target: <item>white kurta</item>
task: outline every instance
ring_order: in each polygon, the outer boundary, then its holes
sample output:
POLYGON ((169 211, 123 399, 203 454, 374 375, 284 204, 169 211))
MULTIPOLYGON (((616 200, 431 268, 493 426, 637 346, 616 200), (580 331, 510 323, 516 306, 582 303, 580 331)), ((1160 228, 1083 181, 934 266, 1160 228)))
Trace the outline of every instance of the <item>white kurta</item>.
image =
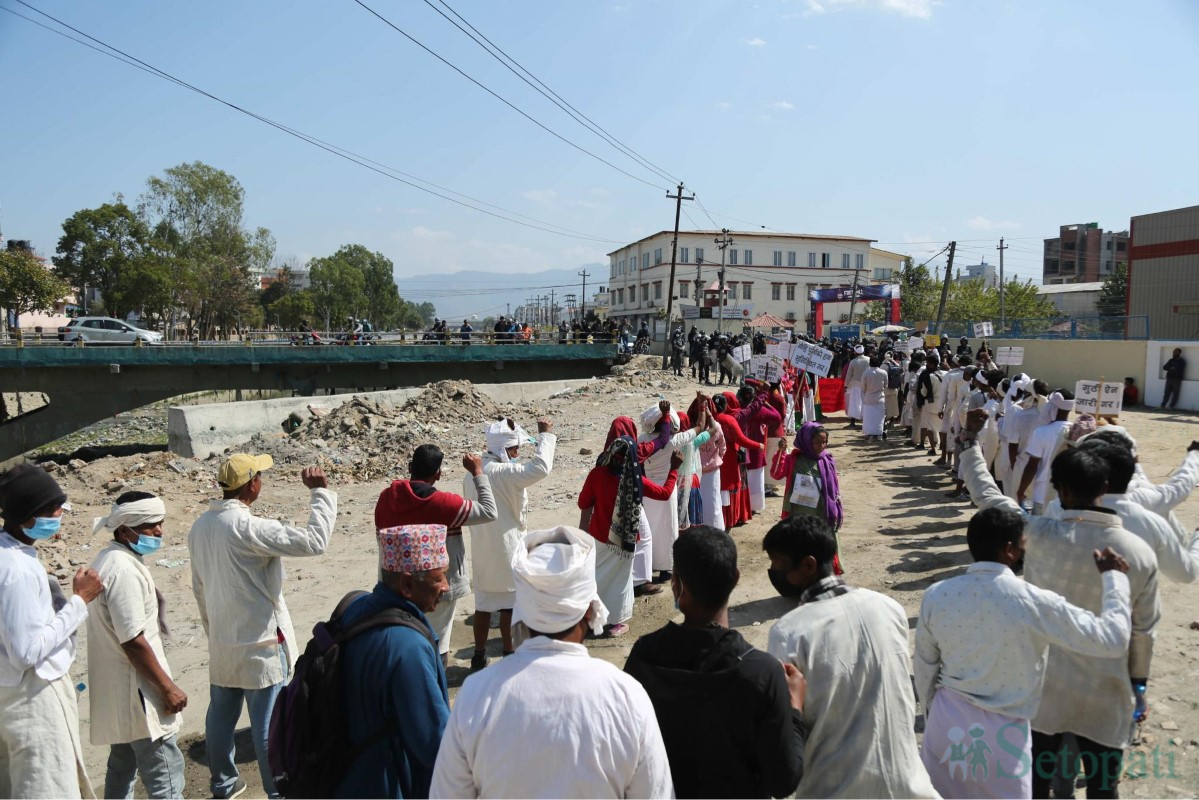
MULTIPOLYGON (((671 570, 673 563, 673 545, 678 536, 678 511, 676 498, 673 494, 666 500, 643 499, 643 504, 652 534, 652 566, 655 571, 671 570)), ((671 438, 669 447, 662 448, 644 462, 644 474, 650 481, 659 485, 665 484, 669 476, 671 455, 676 450, 681 450, 696 437, 694 428, 676 434, 671 438)), ((643 433, 639 441, 652 441, 657 437, 643 433)))
POLYGON ((848 418, 855 420, 862 418, 862 388, 858 385, 846 387, 846 414, 848 418))
POLYGON ((805 771, 795 796, 828 798, 889 797, 926 798, 937 797, 921 760, 915 736, 915 702, 910 672, 907 614, 895 600, 873 591, 858 588, 839 596, 805 603, 782 617, 769 632, 768 653, 797 667, 809 683, 802 713, 808 730, 804 757, 805 771))
MULTIPOLYGON (((527 530, 527 488, 544 479, 552 469, 557 437, 551 433, 540 433, 534 457, 525 462, 502 463, 496 454, 486 453, 483 458, 484 473, 488 476, 498 513, 495 521, 470 525, 472 575, 476 610, 490 612, 512 609, 515 597, 515 583, 511 567, 511 558, 527 530)), ((463 496, 473 501, 478 499, 473 480, 468 474, 464 480, 463 496)))
POLYGON ((632 554, 625 553, 618 544, 596 542, 595 574, 597 589, 600 599, 608 610, 608 615, 605 624, 612 625, 625 622, 632 617, 634 599, 632 570, 633 562, 632 554))
POLYGON ((703 519, 703 524, 724 531, 724 518, 722 508, 720 486, 720 474, 719 470, 701 474, 701 488, 703 519))
POLYGON ((639 513, 639 536, 633 559, 632 574, 632 581, 635 586, 649 582, 653 578, 652 555, 652 533, 643 506, 639 513))
POLYGON ((590 657, 584 645, 536 637, 521 644, 514 654, 467 678, 456 699, 437 756, 429 798, 525 797, 529 798, 673 798, 670 769, 655 710, 642 685, 610 663, 590 657))

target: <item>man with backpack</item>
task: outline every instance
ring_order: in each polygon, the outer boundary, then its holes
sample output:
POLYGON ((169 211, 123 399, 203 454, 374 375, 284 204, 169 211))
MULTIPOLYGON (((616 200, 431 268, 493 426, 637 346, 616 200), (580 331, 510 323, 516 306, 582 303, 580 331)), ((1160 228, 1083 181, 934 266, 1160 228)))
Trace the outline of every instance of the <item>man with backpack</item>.
POLYGON ((892 348, 886 352, 882 367, 887 371, 887 383, 884 391, 885 397, 885 416, 889 423, 896 426, 900 424, 899 391, 903 384, 903 369, 895 358, 895 352, 892 348))

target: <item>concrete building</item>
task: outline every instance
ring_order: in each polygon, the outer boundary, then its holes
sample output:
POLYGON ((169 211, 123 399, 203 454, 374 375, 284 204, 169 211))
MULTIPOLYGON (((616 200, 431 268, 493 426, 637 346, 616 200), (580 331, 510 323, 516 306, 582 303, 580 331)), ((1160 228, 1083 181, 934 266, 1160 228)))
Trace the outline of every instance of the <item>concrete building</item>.
POLYGON ((1133 315, 1148 315, 1149 332, 1153 339, 1190 340, 1199 339, 1199 205, 1185 208, 1132 217, 1128 264, 1128 314, 1133 315))
POLYGON ((998 288, 999 280, 997 266, 986 263, 984 259, 981 264, 964 266, 955 280, 959 283, 982 279, 985 288, 998 288))
POLYGON ((1072 318, 1097 316, 1099 312, 1097 305, 1104 282, 1058 284, 1038 287, 1038 294, 1049 298, 1061 314, 1072 318))
POLYGON ((1047 285, 1066 283, 1084 283, 1100 281, 1113 273, 1117 263, 1127 262, 1129 242, 1129 232, 1104 232, 1097 223, 1091 223, 1061 226, 1057 238, 1044 240, 1043 273, 1043 283, 1047 285))
MULTIPOLYGON (((805 329, 810 315, 809 291, 813 289, 851 287, 856 275, 860 284, 889 283, 902 266, 906 256, 870 247, 871 239, 848 236, 752 232, 729 232, 732 243, 725 252, 724 329, 737 331, 742 323, 765 311, 805 329)), ((657 336, 666 331, 665 311, 670 291, 673 295, 673 317, 704 330, 716 329, 720 314, 719 272, 722 254, 715 242, 721 231, 680 231, 674 286, 669 286, 672 231, 660 231, 610 253, 609 315, 626 323, 635 331, 643 320, 657 336)), ((849 303, 825 305, 825 323, 847 322, 849 303)))

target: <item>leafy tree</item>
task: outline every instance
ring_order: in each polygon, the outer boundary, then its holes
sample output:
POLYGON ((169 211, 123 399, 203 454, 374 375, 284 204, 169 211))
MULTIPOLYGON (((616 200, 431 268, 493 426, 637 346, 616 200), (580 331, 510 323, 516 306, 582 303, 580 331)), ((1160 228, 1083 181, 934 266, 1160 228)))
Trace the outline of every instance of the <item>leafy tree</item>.
POLYGON ((1123 316, 1127 314, 1127 291, 1128 287, 1127 272, 1127 265, 1123 262, 1118 262, 1113 273, 1104 280, 1097 306, 1099 315, 1107 317, 1123 316))
POLYGON ((63 236, 58 240, 57 253, 53 258, 56 273, 83 296, 87 287, 99 288, 104 310, 110 315, 122 317, 142 300, 139 283, 130 279, 138 269, 138 262, 147 257, 146 247, 150 234, 148 226, 119 197, 116 203, 105 203, 97 209, 81 209, 63 223, 63 236))
POLYGON ((416 311, 425 326, 431 325, 436 318, 436 309, 433 303, 426 301, 415 306, 416 311))
POLYGON ((323 327, 324 319, 318 317, 313 300, 313 293, 309 290, 301 290, 288 293, 274 302, 267 308, 268 320, 274 320, 285 330, 298 330, 301 321, 318 328, 323 327))
POLYGON ((39 259, 27 251, 10 249, 0 252, 0 306, 18 316, 36 311, 51 311, 56 304, 70 293, 70 285, 45 267, 39 259))

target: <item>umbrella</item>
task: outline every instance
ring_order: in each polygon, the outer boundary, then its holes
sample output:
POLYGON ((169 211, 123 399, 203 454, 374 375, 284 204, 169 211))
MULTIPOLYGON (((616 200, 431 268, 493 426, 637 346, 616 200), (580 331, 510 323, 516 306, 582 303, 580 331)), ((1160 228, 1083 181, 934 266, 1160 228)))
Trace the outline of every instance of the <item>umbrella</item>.
POLYGON ((899 333, 910 332, 915 329, 893 324, 888 324, 875 328, 870 331, 871 334, 876 334, 899 333))

